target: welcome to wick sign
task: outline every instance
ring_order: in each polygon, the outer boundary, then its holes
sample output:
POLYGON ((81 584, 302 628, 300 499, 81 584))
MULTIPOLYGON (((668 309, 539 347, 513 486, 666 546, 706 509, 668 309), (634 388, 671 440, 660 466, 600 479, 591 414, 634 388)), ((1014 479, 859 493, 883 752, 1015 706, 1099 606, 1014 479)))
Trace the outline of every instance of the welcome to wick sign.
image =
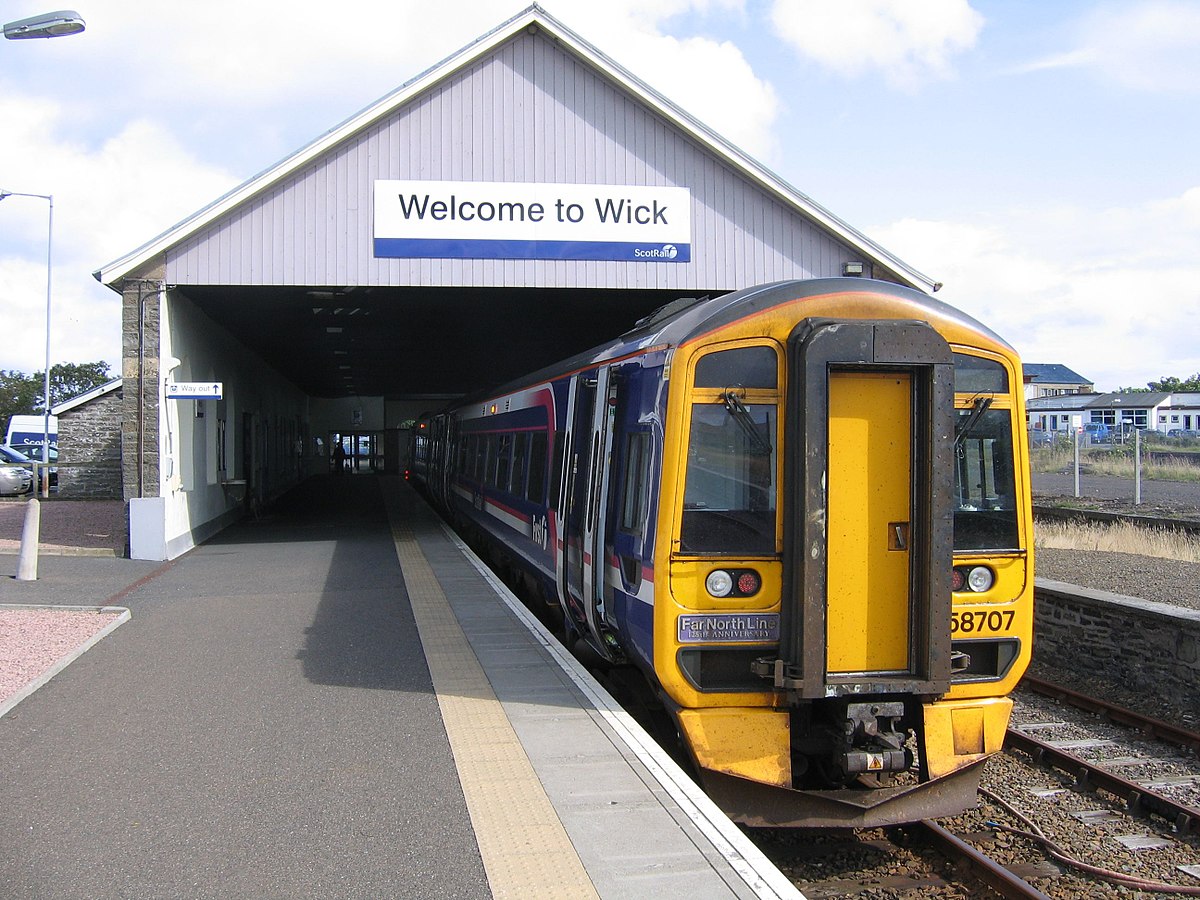
POLYGON ((691 196, 687 188, 639 186, 386 180, 374 184, 374 256, 384 258, 450 258, 588 260, 684 263, 691 261, 691 196))

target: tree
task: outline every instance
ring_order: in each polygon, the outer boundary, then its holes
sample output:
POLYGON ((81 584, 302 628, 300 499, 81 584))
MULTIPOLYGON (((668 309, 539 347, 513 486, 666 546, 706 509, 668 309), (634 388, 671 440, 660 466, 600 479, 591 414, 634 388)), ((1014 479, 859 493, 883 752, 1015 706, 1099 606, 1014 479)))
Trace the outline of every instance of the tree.
POLYGON ((1176 377, 1165 377, 1157 381, 1148 383, 1148 388, 1153 391, 1166 392, 1200 392, 1200 373, 1196 373, 1187 379, 1182 381, 1176 377))
POLYGON ((50 376, 51 407, 110 381, 109 363, 102 361, 79 364, 60 363, 51 367, 50 376))
POLYGON ((42 382, 40 378, 36 380, 31 376, 15 371, 0 370, 0 441, 2 439, 10 417, 15 414, 31 414, 39 412, 41 408, 42 382))
MULTIPOLYGON (((6 428, 10 417, 17 414, 39 414, 44 412, 44 370, 27 375, 16 371, 0 370, 0 429, 6 428)), ((63 363, 51 365, 50 374, 50 387, 51 407, 109 381, 109 363, 102 361, 81 364, 63 363)))

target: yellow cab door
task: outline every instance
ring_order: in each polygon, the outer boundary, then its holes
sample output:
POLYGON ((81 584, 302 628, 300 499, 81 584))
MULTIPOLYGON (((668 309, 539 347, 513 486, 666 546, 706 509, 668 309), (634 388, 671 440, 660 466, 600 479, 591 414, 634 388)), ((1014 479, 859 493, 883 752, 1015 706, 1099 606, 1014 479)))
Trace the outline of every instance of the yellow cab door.
POLYGON ((827 584, 826 675, 907 671, 910 667, 910 600, 911 588, 909 534, 912 503, 912 376, 904 372, 830 371, 828 387, 827 584))

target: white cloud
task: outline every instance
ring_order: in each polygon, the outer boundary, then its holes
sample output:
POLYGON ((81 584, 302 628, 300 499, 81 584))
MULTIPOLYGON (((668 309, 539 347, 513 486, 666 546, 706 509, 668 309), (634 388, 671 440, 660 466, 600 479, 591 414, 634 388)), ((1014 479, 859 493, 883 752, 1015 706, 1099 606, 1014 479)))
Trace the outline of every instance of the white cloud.
MULTIPOLYGON (((159 126, 143 120, 127 123, 96 147, 62 136, 68 115, 62 106, 0 91, 0 121, 7 122, 5 140, 0 142, 1 187, 14 191, 54 195, 53 266, 51 300, 51 362, 119 361, 120 301, 116 294, 95 282, 90 273, 100 265, 146 241, 228 189, 238 180, 225 171, 200 161, 159 126)), ((46 268, 48 204, 41 200, 13 197, 0 204, 0 307, 5 308, 7 340, 0 346, 0 368, 34 371, 45 365, 46 268)))
POLYGON ((971 7, 968 0, 859 0, 853 3, 842 0, 774 0, 771 15, 777 34, 802 55, 843 76, 855 77, 877 70, 891 86, 911 90, 928 80, 948 77, 952 73, 951 57, 973 47, 984 24, 983 16, 971 7))
POLYGON ((1022 71, 1058 68, 1077 68, 1090 71, 1105 82, 1137 91, 1162 91, 1196 93, 1200 88, 1200 4, 1191 0, 1152 0, 1147 2, 1103 6, 1090 12, 1074 26, 1073 49, 1028 63, 1022 71))
POLYGON ((1193 251, 1200 243, 1200 187, 1178 197, 1133 207, 1102 210, 1075 208, 1017 210, 986 223, 904 220, 874 231, 873 236, 902 258, 945 282, 939 297, 981 320, 1015 346, 1027 362, 1063 363, 1096 382, 1098 391, 1140 385, 1168 374, 1184 378, 1200 370, 1200 260, 1193 251))

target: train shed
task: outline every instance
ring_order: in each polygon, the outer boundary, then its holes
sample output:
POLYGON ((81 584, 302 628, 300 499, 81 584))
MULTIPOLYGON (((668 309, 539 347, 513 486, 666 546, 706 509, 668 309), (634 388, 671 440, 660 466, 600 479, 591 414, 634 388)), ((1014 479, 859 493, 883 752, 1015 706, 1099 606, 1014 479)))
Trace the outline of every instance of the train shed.
POLYGON ((97 271, 96 277, 123 297, 122 485, 129 507, 131 556, 143 559, 172 559, 315 472, 326 471, 333 442, 346 442, 357 465, 392 472, 402 463, 406 422, 446 400, 537 368, 627 330, 641 317, 672 299, 720 293, 774 280, 860 274, 931 291, 938 286, 741 152, 535 5, 157 237, 97 271))

